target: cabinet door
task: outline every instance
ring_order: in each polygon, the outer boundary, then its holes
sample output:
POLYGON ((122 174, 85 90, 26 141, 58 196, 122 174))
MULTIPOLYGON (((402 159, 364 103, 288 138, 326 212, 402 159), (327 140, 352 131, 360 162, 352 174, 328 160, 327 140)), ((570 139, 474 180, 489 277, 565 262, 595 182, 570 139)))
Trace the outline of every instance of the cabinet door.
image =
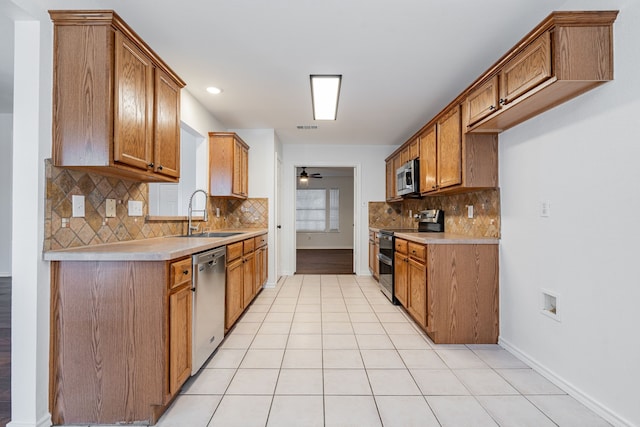
POLYGON ((137 46, 119 32, 115 32, 115 57, 114 148, 114 161, 145 170, 150 166, 153 160, 153 128, 152 124, 153 110, 153 89, 154 85, 153 76, 154 72, 152 63, 137 46))
POLYGON ((439 189, 450 186, 460 184, 462 180, 461 136, 461 120, 460 107, 456 106, 446 113, 437 123, 437 185, 439 189))
POLYGON ((474 91, 466 98, 466 113, 465 122, 469 127, 490 114, 498 110, 500 106, 498 96, 498 76, 494 76, 489 80, 474 91))
POLYGON ((369 254, 368 252, 369 258, 369 269, 373 276, 374 269, 374 266, 377 261, 377 259, 375 259, 375 243, 374 238, 373 238, 370 233, 369 248, 369 254))
POLYGON ((396 252, 394 255, 394 297, 406 308, 408 308, 408 269, 407 256, 396 252))
POLYGON ((268 263, 268 250, 266 246, 258 248, 255 253, 255 276, 254 295, 258 295, 257 294, 267 280, 268 270, 267 261, 268 263))
POLYGON ((192 318, 192 296, 191 287, 187 285, 183 287, 169 296, 170 325, 169 348, 169 391, 172 396, 176 394, 184 382, 188 379, 191 374, 191 348, 192 318))
POLYGON ((248 192, 248 182, 247 178, 248 166, 248 150, 242 145, 237 140, 234 144, 234 165, 232 185, 232 192, 236 195, 246 197, 248 192))
POLYGON ((154 172, 177 178, 180 176, 180 88, 163 70, 155 69, 155 95, 154 122, 154 172))
POLYGON ((226 272, 226 284, 225 307, 225 328, 229 329, 244 310, 243 291, 243 258, 240 258, 227 265, 226 272))
POLYGON ((515 57, 504 66, 500 74, 500 97, 506 105, 523 94, 549 78, 551 75, 551 60, 550 37, 549 32, 545 32, 515 57))
POLYGON ((255 295, 255 251, 243 257, 243 310, 250 304, 253 299, 255 295))
POLYGON ((409 258, 408 263, 408 302, 407 311, 411 314, 418 324, 427 329, 427 293, 426 270, 425 264, 416 261, 416 260, 409 258))
POLYGON ((420 146, 420 177, 420 193, 435 191, 437 188, 437 182, 436 177, 437 173, 436 164, 437 157, 436 146, 436 127, 432 126, 419 136, 420 146))
POLYGON ((395 189, 396 185, 395 182, 396 176, 393 159, 388 159, 385 164, 386 176, 386 199, 389 200, 395 198, 395 189))

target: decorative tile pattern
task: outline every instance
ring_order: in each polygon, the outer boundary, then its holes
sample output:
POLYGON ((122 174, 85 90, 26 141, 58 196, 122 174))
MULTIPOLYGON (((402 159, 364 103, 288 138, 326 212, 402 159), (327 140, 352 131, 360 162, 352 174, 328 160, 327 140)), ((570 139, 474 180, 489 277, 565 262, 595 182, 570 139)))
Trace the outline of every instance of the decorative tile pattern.
MULTIPOLYGON (((144 219, 148 212, 148 184, 136 182, 53 166, 50 159, 45 159, 46 182, 44 250, 51 250, 172 235, 185 234, 187 225, 185 219, 148 221, 144 219), (85 195, 85 218, 72 217, 72 195, 85 195), (128 200, 143 201, 143 217, 128 217, 128 200), (117 200, 115 218, 106 218, 106 198, 117 200)), ((232 228, 266 228, 268 224, 268 199, 250 199, 241 201, 209 198, 209 221, 201 226, 201 230, 210 230, 232 228), (220 217, 216 217, 216 207, 220 209, 220 217)))
POLYGON ((457 234, 475 237, 500 237, 500 201, 499 188, 474 192, 451 195, 427 197, 420 199, 407 199, 400 202, 391 203, 381 202, 369 202, 369 226, 379 228, 417 228, 418 224, 414 219, 409 217, 409 210, 414 214, 424 209, 442 209, 445 213, 445 231, 457 234), (467 218, 467 208, 471 204, 474 208, 474 219, 467 218))

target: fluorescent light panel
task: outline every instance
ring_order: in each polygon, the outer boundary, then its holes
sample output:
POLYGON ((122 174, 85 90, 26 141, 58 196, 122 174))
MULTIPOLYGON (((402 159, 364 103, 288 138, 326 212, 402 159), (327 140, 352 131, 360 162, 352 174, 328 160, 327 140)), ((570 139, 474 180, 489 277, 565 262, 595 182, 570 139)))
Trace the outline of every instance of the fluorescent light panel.
POLYGON ((336 120, 338 102, 342 75, 310 75, 312 98, 314 120, 336 120))

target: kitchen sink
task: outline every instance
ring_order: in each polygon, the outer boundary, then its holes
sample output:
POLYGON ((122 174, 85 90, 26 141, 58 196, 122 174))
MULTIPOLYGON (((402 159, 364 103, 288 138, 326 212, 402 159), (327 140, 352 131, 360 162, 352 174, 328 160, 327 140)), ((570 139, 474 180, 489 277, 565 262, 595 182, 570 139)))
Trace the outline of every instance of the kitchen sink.
POLYGON ((242 232, 204 232, 202 233, 196 233, 189 236, 185 235, 179 236, 180 237, 196 237, 211 238, 215 238, 228 237, 240 234, 242 234, 242 232))

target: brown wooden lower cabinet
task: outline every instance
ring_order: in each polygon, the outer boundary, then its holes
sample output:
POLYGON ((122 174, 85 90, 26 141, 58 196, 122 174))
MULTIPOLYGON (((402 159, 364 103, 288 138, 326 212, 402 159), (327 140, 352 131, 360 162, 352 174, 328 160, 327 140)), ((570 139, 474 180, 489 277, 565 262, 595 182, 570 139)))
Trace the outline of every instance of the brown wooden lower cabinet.
POLYGON ((267 279, 267 259, 266 234, 248 239, 227 246, 226 288, 225 315, 225 332, 229 330, 257 295, 267 279))
POLYGON ((50 410, 54 424, 106 424, 155 423, 175 396, 191 372, 191 257, 170 262, 156 261, 52 261, 50 371, 50 410))
MULTIPOLYGON (((435 343, 466 344, 497 343, 499 327, 498 286, 499 275, 498 266, 498 244, 442 244, 420 245, 409 241, 407 255, 396 253, 395 280, 395 295, 407 311, 435 343), (398 261, 402 263, 398 269, 398 261)), ((400 239, 396 239, 396 250, 403 245, 397 245, 400 239)))

